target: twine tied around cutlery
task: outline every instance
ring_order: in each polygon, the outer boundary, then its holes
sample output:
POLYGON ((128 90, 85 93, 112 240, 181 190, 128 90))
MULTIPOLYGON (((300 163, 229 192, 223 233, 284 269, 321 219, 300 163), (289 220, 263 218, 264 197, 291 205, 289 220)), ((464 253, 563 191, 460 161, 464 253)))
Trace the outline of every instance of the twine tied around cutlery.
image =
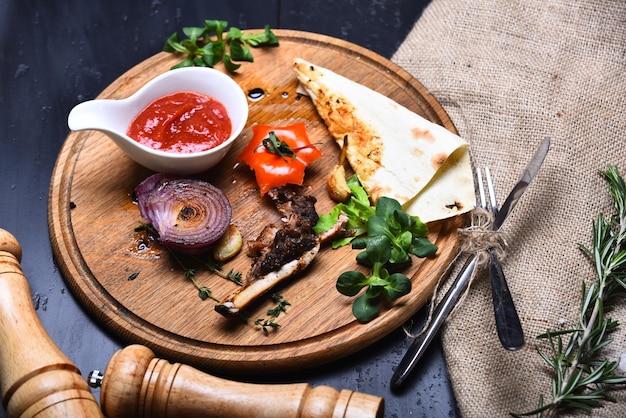
POLYGON ((457 257, 462 254, 472 254, 477 256, 477 267, 481 268, 487 265, 489 261, 489 251, 493 251, 502 262, 505 259, 508 248, 508 244, 501 231, 496 231, 491 228, 495 220, 493 213, 477 206, 472 212, 470 225, 464 228, 460 228, 458 232, 461 238, 461 243, 459 253, 457 257))
POLYGON ((428 316, 422 328, 418 334, 412 335, 405 327, 405 333, 410 337, 417 337, 426 331, 432 319, 432 315, 435 307, 439 291, 443 284, 444 278, 448 277, 449 270, 462 255, 476 256, 476 266, 472 272, 466 288, 448 317, 452 317, 458 309, 463 303, 470 290, 479 270, 487 266, 489 262, 490 256, 489 252, 492 251, 502 261, 505 259, 509 246, 502 232, 493 230, 494 217, 493 213, 480 207, 476 207, 472 212, 470 225, 464 228, 459 228, 458 233, 461 239, 461 243, 457 254, 439 279, 434 289, 430 304, 428 316))
MULTIPOLYGON (((517 180, 511 163, 519 165, 531 155, 539 138, 551 136, 554 140, 544 169, 548 174, 531 188, 540 204, 528 206, 507 222, 506 236, 512 246, 507 252, 508 274, 516 278, 512 291, 525 333, 549 352, 549 342, 534 338, 553 328, 567 327, 562 321, 577 318, 580 313, 580 278, 593 278, 595 273, 592 263, 581 260, 580 243, 591 245, 592 214, 612 212, 612 202, 597 171, 616 164, 623 166, 626 159, 626 80, 624 68, 626 2, 604 0, 556 1, 522 0, 503 1, 489 0, 432 0, 392 59, 421 82, 444 107, 462 137, 468 138, 475 166, 488 166, 498 174, 500 184, 510 184, 517 180), (525 245, 514 245, 507 231, 519 231, 525 245), (514 259, 529 261, 510 263, 514 259)), ((493 315, 484 314, 493 309, 488 282, 484 274, 475 281, 463 307, 440 332, 441 344, 459 413, 463 417, 502 417, 533 408, 541 397, 547 404, 552 388, 545 361, 530 344, 513 354, 496 343, 493 315)), ((626 309, 618 309, 611 313, 611 319, 620 322, 620 331, 610 336, 615 341, 602 349, 600 359, 621 359, 620 372, 625 372, 626 335, 622 324, 626 319, 626 309)), ((593 411, 593 417, 623 418, 626 401, 626 390, 610 390, 614 400, 593 411)), ((584 416, 581 412, 567 415, 584 416)))

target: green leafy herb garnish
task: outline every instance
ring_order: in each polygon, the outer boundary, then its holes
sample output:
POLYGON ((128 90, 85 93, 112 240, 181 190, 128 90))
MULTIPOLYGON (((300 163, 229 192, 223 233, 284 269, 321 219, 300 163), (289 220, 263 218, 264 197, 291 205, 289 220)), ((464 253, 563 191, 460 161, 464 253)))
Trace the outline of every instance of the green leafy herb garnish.
MULTIPOLYGON (((212 295, 211 289, 206 286, 199 284, 196 279, 196 274, 195 269, 185 268, 183 273, 186 278, 192 281, 193 285, 195 286, 198 291, 198 295, 202 300, 211 299, 215 301, 219 302, 220 300, 212 295)), ((177 257, 172 252, 172 254, 176 260, 180 261, 178 257, 177 257)))
POLYGON ((337 248, 348 244, 357 237, 364 235, 367 231, 367 225, 369 218, 375 214, 375 207, 370 204, 369 196, 365 190, 360 184, 356 176, 355 174, 347 179, 347 184, 353 193, 348 202, 337 204, 330 213, 320 216, 318 222, 314 227, 314 231, 318 234, 328 230, 335 225, 341 212, 345 213, 348 217, 347 229, 355 233, 351 236, 333 241, 332 247, 337 248))
POLYGON ((238 285, 241 286, 243 285, 242 278, 242 273, 232 269, 225 273, 223 271, 223 267, 221 263, 215 260, 211 257, 207 255, 207 259, 201 259, 198 257, 194 257, 194 259, 202 264, 206 270, 210 271, 219 276, 225 279, 229 280, 238 285))
POLYGON ((254 321, 254 325, 259 327, 266 336, 269 335, 269 331, 279 328, 281 326, 275 321, 280 315, 282 313, 286 313, 287 306, 290 306, 290 303, 285 300, 282 295, 276 293, 272 295, 272 299, 277 305, 273 308, 268 310, 267 314, 270 318, 259 318, 254 321))
POLYGON ((428 233, 428 229, 426 225, 420 221, 418 217, 405 213, 397 200, 385 197, 380 197, 375 207, 375 215, 369 218, 367 224, 367 241, 377 237, 384 236, 388 238, 391 249, 391 254, 388 262, 394 264, 404 264, 410 261, 409 254, 413 254, 419 257, 425 257, 433 254, 437 251, 437 247, 428 241, 426 237, 428 233))
MULTIPOLYGON (((205 259, 198 256, 189 256, 185 255, 186 260, 199 264, 207 270, 221 277, 231 281, 238 285, 242 285, 242 273, 232 270, 226 273, 223 272, 222 264, 213 259, 210 254, 207 254, 205 259)), ((182 258, 182 255, 175 252, 171 247, 164 246, 170 256, 179 266, 183 271, 183 275, 192 282, 198 291, 198 295, 202 300, 211 299, 219 302, 220 300, 212 295, 211 289, 206 286, 200 285, 196 279, 196 269, 187 267, 182 258)), ((135 228, 136 232, 144 232, 150 237, 158 241, 159 237, 158 233, 151 223, 143 223, 135 228)))
POLYGON ((287 157, 291 157, 292 162, 297 156, 296 152, 285 142, 279 139, 276 135, 274 131, 270 131, 267 137, 262 140, 261 146, 265 148, 269 152, 273 154, 277 155, 281 157, 287 162, 287 157))
POLYGON ((353 304, 352 311, 354 315, 359 321, 368 322, 373 319, 379 314, 383 300, 392 301, 409 293, 412 287, 411 281, 403 274, 399 273, 390 274, 384 266, 391 261, 391 241, 384 235, 368 239, 365 254, 372 267, 371 273, 369 277, 359 271, 348 271, 341 274, 337 281, 336 287, 339 292, 347 296, 354 296, 367 286, 365 293, 358 297, 353 304))
POLYGON ((204 20, 204 27, 185 27, 181 30, 188 37, 181 40, 177 31, 169 37, 163 47, 163 51, 173 53, 180 53, 186 55, 185 59, 180 63, 172 67, 172 69, 192 66, 213 67, 220 62, 224 63, 228 72, 235 72, 241 65, 237 61, 254 62, 250 47, 279 46, 278 39, 267 24, 263 33, 244 33, 240 28, 232 27, 226 31, 229 22, 221 20, 204 20))
POLYGON ((594 265, 598 281, 587 285, 583 281, 581 304, 578 324, 567 330, 548 331, 536 338, 547 340, 550 352, 544 352, 535 344, 536 350, 553 371, 554 375, 552 382, 552 400, 544 404, 544 397, 540 396, 538 407, 534 410, 523 414, 511 414, 515 416, 553 416, 561 412, 576 410, 591 414, 592 410, 603 406, 602 401, 616 402, 607 390, 612 384, 626 384, 626 376, 616 374, 618 362, 598 358, 599 351, 611 342, 610 334, 620 325, 606 315, 619 298, 626 296, 626 184, 615 166, 609 166, 608 170, 601 173, 608 182, 609 192, 613 199, 615 213, 608 219, 600 214, 593 224, 593 248, 580 247, 594 265))
POLYGON ((298 157, 297 152, 304 149, 315 147, 315 144, 309 144, 297 147, 292 147, 286 142, 278 138, 274 131, 268 131, 268 137, 262 139, 261 144, 253 151, 256 152, 258 148, 263 148, 270 153, 279 156, 288 163, 289 161, 287 157, 292 161, 298 157))
POLYGON ((369 277, 359 271, 350 271, 342 273, 337 280, 336 289, 345 296, 355 296, 365 287, 365 292, 354 301, 352 311, 356 318, 363 322, 369 322, 379 314, 384 301, 392 301, 409 293, 412 287, 410 279, 400 272, 389 272, 399 270, 411 264, 411 255, 426 257, 435 254, 438 248, 427 239, 428 227, 416 217, 405 213, 397 200, 381 196, 375 206, 371 206, 368 195, 354 175, 346 180, 353 194, 348 202, 339 204, 327 215, 322 215, 314 229, 316 233, 324 232, 335 224, 341 211, 348 215, 348 229, 354 230, 355 236, 333 242, 333 249, 351 242, 354 249, 364 249, 356 257, 357 263, 371 267, 371 273, 369 277))

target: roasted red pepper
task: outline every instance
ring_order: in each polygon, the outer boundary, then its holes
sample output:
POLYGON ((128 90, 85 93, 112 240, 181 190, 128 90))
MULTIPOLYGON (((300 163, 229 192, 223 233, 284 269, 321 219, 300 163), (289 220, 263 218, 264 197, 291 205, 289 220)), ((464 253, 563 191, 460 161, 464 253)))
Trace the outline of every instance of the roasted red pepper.
POLYGON ((310 143, 306 131, 305 123, 301 122, 289 126, 277 127, 265 125, 256 125, 252 126, 253 138, 239 156, 239 160, 243 161, 254 171, 261 195, 263 195, 273 188, 290 184, 303 185, 305 170, 310 163, 322 156, 321 151, 310 143))

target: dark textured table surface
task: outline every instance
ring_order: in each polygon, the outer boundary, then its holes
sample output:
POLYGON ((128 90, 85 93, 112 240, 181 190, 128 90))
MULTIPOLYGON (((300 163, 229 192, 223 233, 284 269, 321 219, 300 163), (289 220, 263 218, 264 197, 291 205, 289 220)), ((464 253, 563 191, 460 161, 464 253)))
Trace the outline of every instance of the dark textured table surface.
MULTIPOLYGON (((68 133, 67 116, 70 109, 79 102, 93 98, 129 68, 160 51, 166 38, 185 26, 200 26, 204 19, 222 19, 239 28, 259 28, 269 23, 272 28, 295 29, 331 35, 366 47, 386 57, 391 57, 427 4, 428 0, 298 1, 246 1, 93 0, 89 1, 0 0, 0 222, 0 226, 15 235, 23 249, 22 267, 30 283, 33 301, 40 319, 53 340, 85 375, 92 369, 103 369, 114 352, 131 342, 118 340, 83 310, 69 290, 56 266, 49 238, 47 220, 48 188, 58 152, 68 133)), ((409 343, 402 330, 395 330, 387 338, 344 359, 304 372, 274 376, 264 382, 307 382, 314 386, 327 385, 378 395, 385 399, 385 417, 453 417, 458 416, 440 346, 434 345, 402 393, 393 393, 389 387, 390 377, 409 343)), ((7 416, 0 406, 0 417, 7 416)), ((0 340, 0 354, 5 348, 0 340)))

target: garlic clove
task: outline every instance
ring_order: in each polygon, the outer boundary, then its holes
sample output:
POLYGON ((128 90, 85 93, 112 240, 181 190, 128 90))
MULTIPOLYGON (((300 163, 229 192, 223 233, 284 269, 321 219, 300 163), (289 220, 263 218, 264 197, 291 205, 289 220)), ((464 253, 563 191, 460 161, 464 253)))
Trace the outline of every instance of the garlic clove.
POLYGON ((213 249, 213 256, 215 260, 221 262, 229 260, 238 254, 243 245, 243 238, 241 233, 237 227, 233 224, 230 224, 226 231, 216 243, 213 249))

